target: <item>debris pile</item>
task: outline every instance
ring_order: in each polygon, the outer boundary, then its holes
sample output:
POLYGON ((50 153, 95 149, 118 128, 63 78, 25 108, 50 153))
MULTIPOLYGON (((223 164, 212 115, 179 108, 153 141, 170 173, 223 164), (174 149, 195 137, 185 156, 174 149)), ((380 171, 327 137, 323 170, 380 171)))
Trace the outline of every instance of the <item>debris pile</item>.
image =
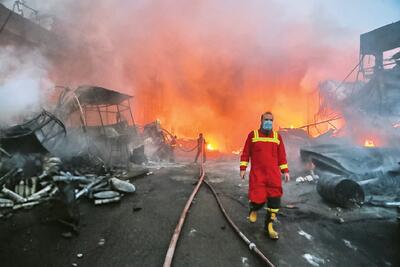
POLYGON ((297 148, 300 153, 300 157, 297 157, 295 152, 288 154, 288 161, 292 162, 293 169, 297 171, 295 174, 295 180, 298 185, 305 184, 316 184, 317 191, 324 200, 331 203, 345 208, 358 207, 366 203, 370 205, 388 207, 400 206, 400 150, 396 147, 381 146, 369 147, 355 144, 349 138, 333 136, 332 132, 316 138, 309 137, 299 133, 302 130, 283 129, 282 133, 285 137, 287 147, 297 148))
POLYGON ((74 90, 62 87, 58 103, 52 113, 44 110, 33 117, 6 129, 0 129, 0 217, 7 218, 19 210, 33 207, 45 202, 56 205, 61 213, 61 219, 69 224, 77 225, 79 221, 79 213, 78 200, 84 198, 90 200, 96 205, 119 202, 125 195, 134 193, 137 189, 128 179, 150 173, 141 165, 148 161, 144 153, 144 137, 138 130, 134 123, 129 100, 131 96, 121 94, 109 89, 93 86, 81 86, 74 90))
MULTIPOLYGON (((99 205, 108 203, 119 202, 124 195, 134 193, 136 190, 135 186, 127 180, 122 180, 128 178, 126 172, 108 171, 104 170, 103 175, 92 173, 81 174, 79 171, 71 172, 61 170, 64 168, 61 160, 56 157, 43 157, 43 169, 39 175, 27 178, 21 178, 15 181, 16 176, 10 176, 8 171, 8 178, 5 182, 2 176, 2 188, 0 194, 0 211, 1 217, 11 214, 19 209, 28 208, 50 201, 57 201, 63 203, 67 211, 68 219, 75 223, 78 223, 79 214, 75 213, 80 211, 76 209, 77 200, 84 197, 93 201, 95 205, 99 205)), ((12 173, 23 173, 22 169, 12 173)))
POLYGON ((318 180, 317 191, 324 199, 344 207, 352 206, 351 203, 360 205, 365 202, 377 204, 373 200, 377 198, 385 201, 382 202, 392 202, 397 199, 400 194, 400 176, 398 160, 400 153, 396 148, 381 148, 377 147, 371 148, 352 145, 342 140, 341 145, 336 138, 335 144, 316 145, 302 148, 300 152, 302 159, 306 160, 311 160, 315 167, 315 171, 321 179, 318 180))
POLYGON ((300 161, 304 170, 295 181, 299 183, 313 183, 317 181, 317 192, 327 201, 343 207, 357 206, 365 203, 387 207, 395 207, 400 205, 400 173, 399 120, 400 110, 398 104, 400 97, 400 54, 398 50, 400 46, 399 37, 400 21, 399 21, 360 35, 360 62, 342 82, 328 81, 320 83, 319 88, 320 100, 318 113, 314 116, 320 121, 295 129, 284 129, 285 140, 300 153, 300 161), (304 135, 301 129, 321 133, 320 129, 326 132, 315 139, 304 135), (345 80, 358 69, 356 81, 350 82, 345 80))
POLYGON ((159 121, 155 121, 144 126, 143 134, 145 146, 146 151, 145 151, 149 158, 154 161, 163 161, 174 162, 174 151, 176 144, 176 136, 175 136, 166 130, 162 128, 159 121))

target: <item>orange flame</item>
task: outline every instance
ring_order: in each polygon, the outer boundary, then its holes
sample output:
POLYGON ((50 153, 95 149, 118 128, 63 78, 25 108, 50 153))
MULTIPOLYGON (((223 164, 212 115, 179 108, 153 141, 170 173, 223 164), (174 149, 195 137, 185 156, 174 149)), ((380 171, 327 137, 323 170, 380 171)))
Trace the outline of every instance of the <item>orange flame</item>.
POLYGON ((209 143, 208 145, 207 143, 207 150, 212 151, 216 150, 216 149, 213 145, 209 143))
MULTIPOLYGON (((83 25, 89 34, 87 50, 72 51, 68 63, 55 64, 58 68, 54 75, 57 83, 72 84, 94 84, 120 91, 135 96, 133 111, 136 123, 142 125, 160 119, 163 127, 180 137, 194 138, 202 131, 207 141, 212 140, 218 145, 218 150, 230 152, 242 147, 248 133, 259 127, 261 114, 269 110, 274 113, 274 129, 289 125, 302 126, 314 122, 313 116, 318 110, 319 96, 315 88, 319 81, 328 78, 343 78, 359 54, 351 49, 347 52, 330 46, 331 35, 328 30, 315 34, 314 25, 306 20, 302 22, 281 20, 280 12, 269 11, 269 16, 245 2, 234 6, 237 13, 224 12, 218 1, 193 1, 197 4, 172 4, 161 1, 151 1, 147 4, 133 5, 116 5, 111 1, 102 1, 100 5, 90 6, 90 16, 81 16, 65 29, 73 29, 83 25), (98 18, 104 17, 115 7, 120 16, 97 23, 98 18), (121 31, 128 26, 130 31, 121 31), (290 32, 283 35, 279 32, 290 32)), ((307 129, 312 136, 325 132, 328 126, 323 125, 307 129)), ((82 42, 81 38, 74 38, 79 49, 82 42)), ((208 145, 207 150, 217 149, 212 145, 208 145)), ((78 34, 70 32, 71 38, 78 34)))
POLYGON ((375 147, 374 141, 371 139, 366 139, 364 143, 364 147, 375 147))

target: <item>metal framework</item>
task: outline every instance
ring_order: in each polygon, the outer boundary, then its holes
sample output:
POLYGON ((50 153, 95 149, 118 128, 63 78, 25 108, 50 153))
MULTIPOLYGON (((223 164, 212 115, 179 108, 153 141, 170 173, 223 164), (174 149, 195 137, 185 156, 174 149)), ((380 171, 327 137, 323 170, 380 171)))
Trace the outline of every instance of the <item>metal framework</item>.
POLYGON ((363 74, 364 77, 368 77, 382 70, 386 67, 395 65, 398 63, 392 58, 384 59, 384 52, 395 49, 400 47, 400 21, 398 21, 360 35, 360 56, 359 73, 363 74), (370 61, 372 55, 374 58, 374 66, 370 67, 365 67, 366 60, 370 61))
POLYGON ((88 147, 94 147, 99 157, 109 164, 114 166, 114 158, 118 157, 118 163, 123 162, 128 163, 129 152, 128 151, 128 144, 131 136, 137 134, 133 114, 131 108, 131 96, 108 89, 96 86, 81 86, 74 90, 66 89, 61 93, 59 101, 60 111, 69 116, 65 118, 72 127, 80 126, 85 133, 87 142, 91 142, 88 147), (100 152, 96 145, 94 140, 104 143, 99 146, 106 146, 106 151, 100 152), (73 121, 74 113, 79 117, 79 122, 73 121))

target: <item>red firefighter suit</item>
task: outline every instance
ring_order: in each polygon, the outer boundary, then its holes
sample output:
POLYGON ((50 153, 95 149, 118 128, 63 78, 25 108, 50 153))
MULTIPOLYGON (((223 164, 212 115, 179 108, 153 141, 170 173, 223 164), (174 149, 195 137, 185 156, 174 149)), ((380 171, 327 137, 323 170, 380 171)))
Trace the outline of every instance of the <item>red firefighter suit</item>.
POLYGON ((281 197, 283 193, 282 188, 281 173, 289 172, 284 144, 280 135, 276 131, 271 131, 268 135, 259 130, 253 130, 248 136, 241 156, 240 169, 245 171, 251 159, 251 167, 249 181, 249 200, 254 203, 262 203, 266 202, 267 198, 272 198, 281 197))

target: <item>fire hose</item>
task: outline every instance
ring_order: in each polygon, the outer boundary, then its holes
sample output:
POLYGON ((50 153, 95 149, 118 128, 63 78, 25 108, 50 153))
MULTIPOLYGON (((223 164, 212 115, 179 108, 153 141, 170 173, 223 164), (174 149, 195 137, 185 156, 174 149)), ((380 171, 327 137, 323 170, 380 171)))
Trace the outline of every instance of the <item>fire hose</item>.
POLYGON ((183 147, 178 146, 177 148, 182 151, 185 152, 191 152, 198 148, 198 145, 196 145, 196 146, 188 150, 181 148, 183 147))
POLYGON ((255 243, 251 242, 240 230, 237 226, 232 220, 227 213, 222 204, 215 190, 211 185, 209 182, 205 181, 204 182, 209 188, 213 194, 217 202, 220 209, 224 216, 231 226, 244 242, 247 244, 250 251, 254 251, 258 257, 259 256, 269 267, 274 267, 273 263, 259 250, 255 244, 255 243))
MULTIPOLYGON (((169 267, 171 266, 177 243, 185 220, 190 207, 192 203, 194 198, 203 182, 205 174, 204 169, 204 162, 203 159, 200 168, 200 176, 196 186, 190 196, 182 212, 172 237, 170 243, 164 262, 163 266, 165 267, 169 267)), ((202 153, 204 153, 203 148, 204 150, 204 146, 202 146, 202 153)))
MULTIPOLYGON (((203 182, 208 186, 216 200, 221 211, 226 219, 230 225, 239 236, 248 246, 249 250, 254 252, 267 266, 274 267, 274 264, 258 249, 256 245, 247 238, 232 220, 227 213, 222 204, 215 190, 211 185, 211 184, 204 180, 205 177, 204 162, 203 159, 200 168, 200 174, 199 179, 186 204, 182 212, 177 225, 175 229, 168 248, 165 258, 164 262, 163 267, 171 267, 173 258, 183 225, 194 198, 198 192, 203 182)), ((202 155, 204 152, 204 146, 202 146, 202 155)))

